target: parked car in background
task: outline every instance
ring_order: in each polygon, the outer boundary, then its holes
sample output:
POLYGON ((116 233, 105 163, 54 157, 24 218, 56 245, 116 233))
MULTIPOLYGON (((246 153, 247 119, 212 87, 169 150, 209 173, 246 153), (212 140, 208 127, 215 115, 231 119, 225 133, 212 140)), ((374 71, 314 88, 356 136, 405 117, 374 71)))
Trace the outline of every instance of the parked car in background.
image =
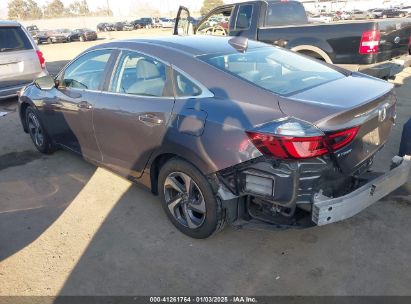
POLYGON ((17 96, 17 92, 21 90, 24 86, 31 82, 36 78, 48 75, 43 55, 36 44, 28 31, 19 23, 12 21, 0 21, 0 99, 3 99, 17 96))
POLYGON ((405 6, 400 9, 398 10, 404 13, 406 17, 407 16, 411 16, 411 6, 405 6))
POLYGON ((133 21, 132 23, 136 29, 143 28, 152 28, 154 24, 153 18, 145 17, 146 18, 141 18, 133 21))
POLYGON ((97 30, 101 32, 104 31, 112 31, 114 30, 113 25, 112 23, 99 23, 97 26, 97 30))
POLYGON ((34 34, 33 38, 36 44, 49 43, 48 40, 49 36, 48 31, 38 31, 34 34))
POLYGON ((130 31, 134 30, 134 25, 132 23, 128 22, 123 22, 123 30, 126 31, 130 31))
POLYGON ((47 31, 47 37, 48 35, 47 41, 49 44, 58 43, 63 43, 68 41, 65 33, 62 33, 58 31, 47 31))
POLYGON ((49 76, 38 79, 21 93, 18 109, 23 129, 29 134, 36 148, 43 153, 50 153, 60 147, 77 153, 86 159, 146 187, 159 196, 165 213, 176 228, 192 238, 206 238, 221 230, 226 223, 240 224, 255 223, 271 228, 301 228, 333 223, 352 217, 407 182, 411 165, 411 158, 395 156, 387 166, 393 168, 384 173, 370 172, 375 157, 389 138, 395 119, 396 99, 392 84, 357 72, 352 72, 319 62, 281 48, 275 47, 243 37, 213 37, 209 36, 183 37, 170 36, 162 38, 134 39, 108 42, 88 49, 68 64, 55 79, 49 76))
POLYGON ((35 25, 30 25, 32 26, 27 26, 26 28, 28 32, 29 30, 30 35, 34 36, 38 31, 39 33, 39 30, 37 26, 35 25))
POLYGON ((329 23, 337 20, 336 16, 333 14, 319 14, 315 15, 308 15, 308 21, 314 23, 329 23))
POLYGON ((72 36, 73 38, 73 31, 69 29, 58 29, 54 32, 56 32, 66 37, 67 42, 73 41, 72 36))
POLYGON ((173 19, 165 18, 160 18, 159 20, 161 27, 166 28, 173 28, 174 26, 174 21, 173 19))
POLYGON ((71 38, 71 41, 77 40, 82 42, 87 41, 97 40, 98 36, 97 37, 97 32, 90 29, 84 28, 80 29, 77 29, 73 30, 71 38))
POLYGON ((381 18, 391 18, 404 17, 405 15, 405 13, 396 9, 386 9, 381 12, 381 18))
POLYGON ((129 31, 134 29, 134 25, 130 24, 132 23, 124 22, 117 22, 113 24, 113 27, 115 31, 129 31))
POLYGON ((370 12, 371 19, 372 18, 381 18, 382 14, 382 12, 385 10, 382 8, 378 8, 376 9, 372 9, 370 12))
POLYGON ((342 20, 348 20, 352 17, 351 16, 350 12, 346 11, 342 11, 344 12, 341 12, 340 17, 342 20))
POLYGON ((324 61, 331 64, 335 64, 354 71, 360 71, 376 77, 387 78, 395 75, 411 64, 411 57, 408 52, 411 32, 411 19, 406 18, 390 20, 370 20, 321 24, 309 24, 303 4, 298 1, 291 1, 272 0, 270 1, 255 1, 244 3, 235 3, 217 7, 202 19, 196 27, 187 26, 187 22, 190 12, 184 7, 180 7, 176 21, 174 33, 182 35, 221 35, 240 36, 287 48, 324 61), (218 23, 211 26, 211 20, 221 20, 222 17, 229 18, 229 27, 224 30, 218 23))
POLYGON ((350 18, 348 19, 355 20, 359 20, 366 19, 370 18, 370 14, 366 11, 356 10, 354 10, 350 12, 350 18))

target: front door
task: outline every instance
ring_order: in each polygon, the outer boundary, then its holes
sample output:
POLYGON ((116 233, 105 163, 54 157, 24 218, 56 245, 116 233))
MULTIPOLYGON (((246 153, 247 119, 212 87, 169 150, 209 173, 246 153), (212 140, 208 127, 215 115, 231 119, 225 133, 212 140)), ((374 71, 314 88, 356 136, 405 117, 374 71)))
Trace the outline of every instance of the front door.
POLYGON ((123 50, 120 55, 107 92, 103 92, 101 98, 95 103, 93 118, 96 137, 101 149, 104 164, 124 176, 135 178, 140 177, 150 156, 155 149, 161 146, 174 105, 174 96, 169 75, 170 67, 165 63, 134 51, 123 50))
POLYGON ((81 56, 70 64, 62 73, 58 78, 60 83, 59 87, 56 91, 56 98, 48 106, 49 111, 45 111, 45 119, 48 120, 48 124, 53 126, 50 131, 53 138, 59 143, 81 154, 86 158, 98 161, 101 161, 101 155, 94 135, 92 119, 93 110, 94 106, 101 95, 101 88, 105 75, 107 66, 113 50, 95 50, 87 53, 81 56))

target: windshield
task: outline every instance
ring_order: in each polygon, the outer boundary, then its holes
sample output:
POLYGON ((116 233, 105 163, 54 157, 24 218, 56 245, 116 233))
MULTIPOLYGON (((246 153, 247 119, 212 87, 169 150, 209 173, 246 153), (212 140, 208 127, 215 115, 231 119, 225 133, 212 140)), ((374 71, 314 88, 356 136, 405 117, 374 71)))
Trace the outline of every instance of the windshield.
POLYGON ((321 63, 286 50, 273 47, 267 47, 240 53, 235 53, 220 55, 207 55, 199 56, 200 59, 212 65, 241 79, 245 80, 279 95, 290 95, 299 91, 323 84, 332 81, 345 77, 343 74, 321 63))

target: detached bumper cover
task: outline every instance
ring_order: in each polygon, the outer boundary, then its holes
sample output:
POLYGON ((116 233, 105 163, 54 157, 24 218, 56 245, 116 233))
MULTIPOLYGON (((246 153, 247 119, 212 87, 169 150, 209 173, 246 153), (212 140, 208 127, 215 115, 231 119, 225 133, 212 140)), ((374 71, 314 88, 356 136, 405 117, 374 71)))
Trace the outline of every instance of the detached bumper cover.
POLYGON ((319 226, 336 222, 349 218, 360 212, 382 198, 407 182, 411 166, 411 156, 406 155, 403 159, 398 157, 392 160, 396 163, 402 162, 399 165, 385 174, 378 177, 352 192, 344 196, 336 198, 329 198, 321 195, 314 199, 312 215, 312 221, 319 226))
POLYGON ((357 71, 379 78, 392 77, 401 72, 405 68, 411 66, 411 55, 406 55, 396 58, 390 59, 392 60, 366 65, 357 65, 343 64, 338 65, 349 70, 353 71, 357 71))

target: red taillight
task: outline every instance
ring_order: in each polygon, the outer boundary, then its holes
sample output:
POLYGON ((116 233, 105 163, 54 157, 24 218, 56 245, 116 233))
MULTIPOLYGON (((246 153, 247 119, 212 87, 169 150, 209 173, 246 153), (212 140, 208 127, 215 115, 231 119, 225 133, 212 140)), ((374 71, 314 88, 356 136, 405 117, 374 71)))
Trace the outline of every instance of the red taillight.
POLYGON ((352 128, 343 131, 332 133, 327 135, 328 143, 332 150, 335 151, 345 146, 353 140, 357 134, 359 129, 359 126, 352 128))
POLYGON ((371 31, 367 31, 363 32, 361 39, 359 50, 360 55, 361 54, 373 54, 378 53, 379 48, 380 36, 380 32, 377 30, 373 30, 371 31))
POLYGON ((36 53, 39 60, 39 62, 41 66, 42 69, 45 69, 46 67, 45 63, 45 59, 42 52, 38 50, 37 49, 36 53))
POLYGON ((347 145, 354 139, 357 134, 359 126, 349 129, 328 134, 323 136, 303 137, 280 136, 254 132, 246 132, 252 142, 261 153, 283 159, 299 159, 317 157, 337 150, 347 145))

